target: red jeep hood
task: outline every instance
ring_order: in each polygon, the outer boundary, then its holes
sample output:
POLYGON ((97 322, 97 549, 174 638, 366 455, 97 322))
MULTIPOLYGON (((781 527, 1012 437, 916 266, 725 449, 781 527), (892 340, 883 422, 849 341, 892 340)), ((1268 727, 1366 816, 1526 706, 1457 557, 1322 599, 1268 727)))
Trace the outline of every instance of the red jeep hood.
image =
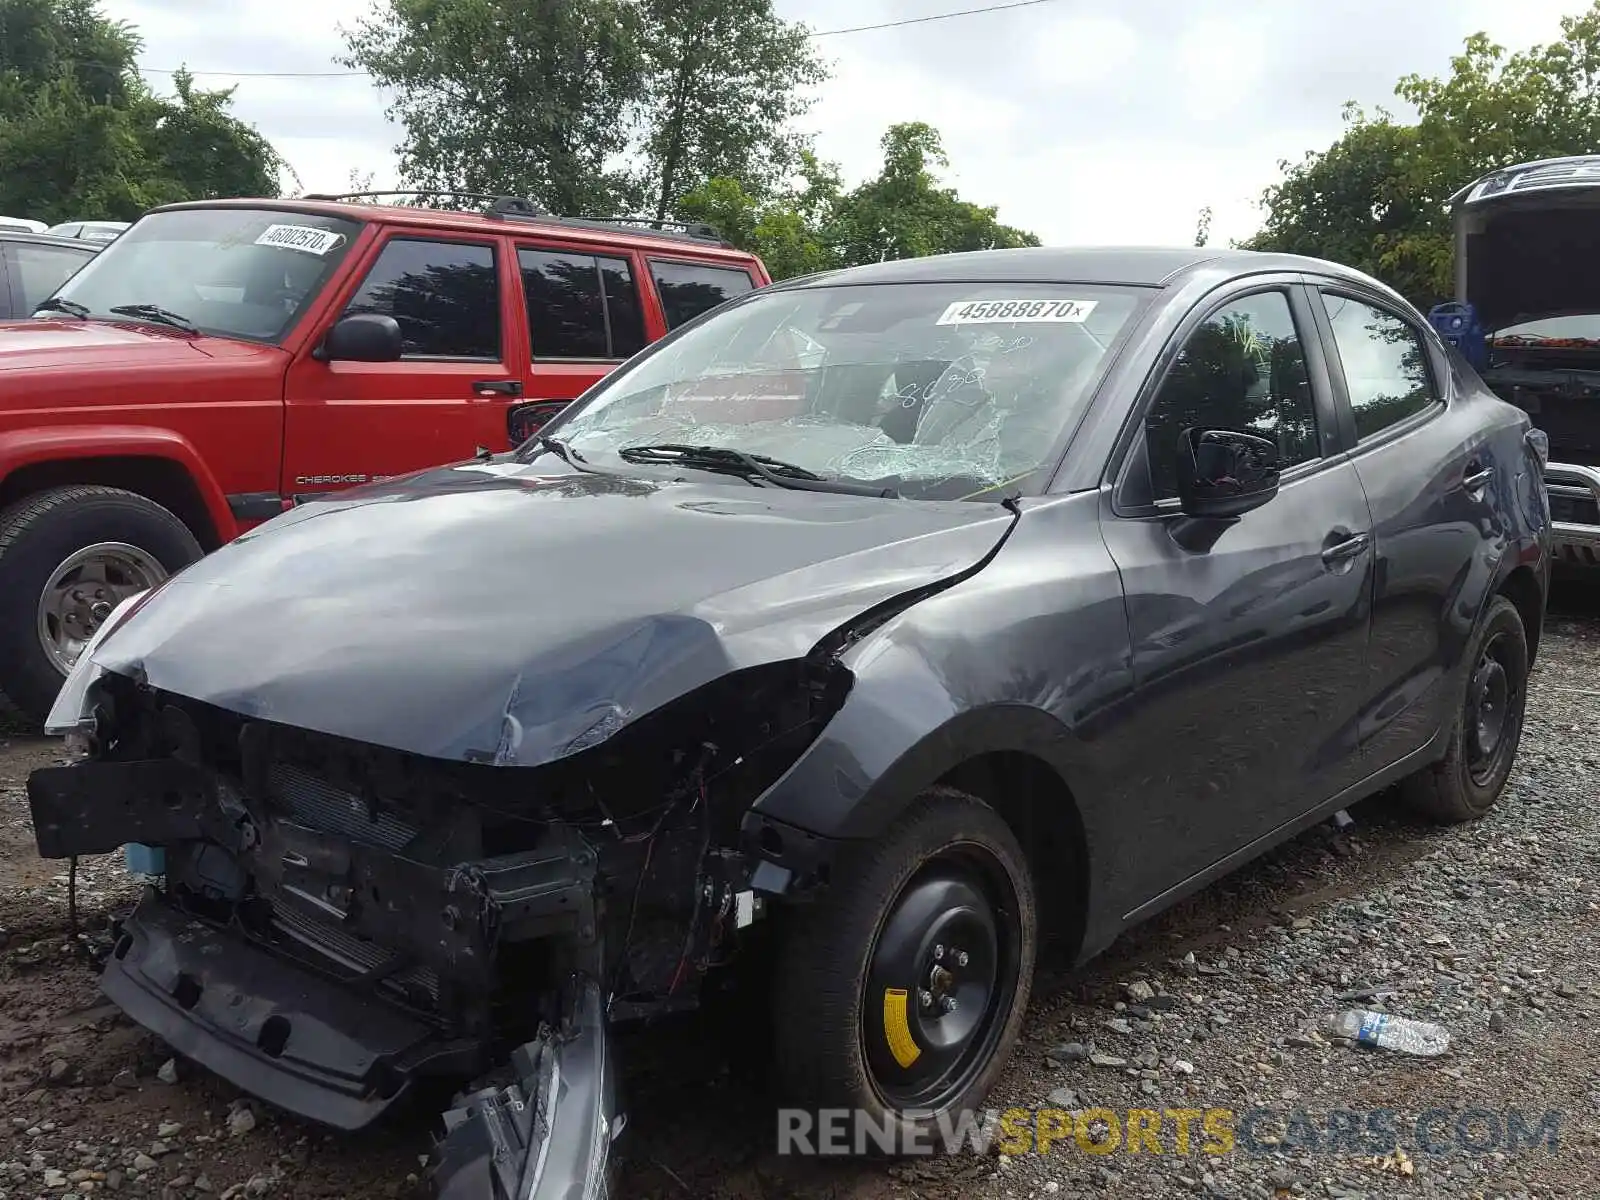
POLYGON ((112 323, 93 320, 27 319, 0 323, 0 371, 29 370, 66 367, 103 369, 154 362, 189 362, 211 357, 218 340, 136 323, 112 323))

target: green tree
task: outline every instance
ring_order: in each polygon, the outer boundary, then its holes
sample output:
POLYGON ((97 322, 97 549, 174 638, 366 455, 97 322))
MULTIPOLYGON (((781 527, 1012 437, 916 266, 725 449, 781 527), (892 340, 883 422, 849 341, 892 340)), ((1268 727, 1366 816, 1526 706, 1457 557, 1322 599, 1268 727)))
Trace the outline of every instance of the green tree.
POLYGON ((761 199, 733 179, 715 178, 685 196, 678 209, 685 217, 714 223, 734 244, 760 255, 775 279, 893 259, 970 250, 1040 245, 1035 235, 998 223, 996 208, 976 206, 940 184, 931 166, 948 166, 937 132, 923 123, 893 125, 881 139, 886 157, 879 174, 846 192, 837 165, 822 161, 808 151, 800 153, 800 167, 788 190, 761 199))
POLYGON ((1418 118, 1408 125, 1381 112, 1370 118, 1353 105, 1347 106, 1345 134, 1327 150, 1283 166, 1284 177, 1262 195, 1266 221, 1247 247, 1313 254, 1378 274, 1422 307, 1450 297, 1452 290, 1452 244, 1447 201, 1456 190, 1488 171, 1520 161, 1592 152, 1600 145, 1600 2, 1583 14, 1564 18, 1557 40, 1510 55, 1482 33, 1470 36, 1442 79, 1410 75, 1398 82, 1395 93, 1415 109, 1418 118))
POLYGON ((1407 178, 1418 149, 1416 128, 1397 124, 1384 112, 1370 117, 1352 103, 1345 108, 1346 133, 1326 151, 1307 154, 1299 164, 1281 163, 1285 178, 1265 192, 1266 224, 1246 245, 1250 248, 1306 255, 1339 262, 1387 279, 1401 291, 1414 297, 1431 294, 1433 277, 1430 271, 1408 273, 1397 270, 1393 251, 1420 229, 1427 229, 1434 214, 1423 212, 1407 178))
MULTIPOLYGON (((70 81, 87 103, 125 107, 143 91, 133 65, 142 43, 129 23, 104 19, 95 0, 0 0, 0 104, 14 104, 60 81, 70 81)), ((7 107, 0 110, 9 118, 15 110, 7 107)))
POLYGON ((241 196, 275 196, 279 194, 278 171, 288 167, 262 134, 238 121, 228 112, 234 90, 197 90, 191 75, 181 68, 174 76, 175 97, 144 96, 135 103, 130 113, 135 135, 146 156, 145 189, 150 198, 162 191, 175 200, 241 196))
POLYGON ((746 192, 759 198, 770 195, 798 165, 810 139, 794 130, 794 122, 810 109, 813 99, 806 90, 824 81, 828 72, 813 48, 806 28, 776 18, 771 0, 643 0, 642 43, 649 76, 642 103, 643 149, 652 205, 658 219, 669 217, 685 194, 714 177, 737 179, 746 192))
POLYGON ((525 195, 552 211, 568 215, 618 215, 636 211, 642 200, 640 172, 623 161, 631 143, 632 112, 646 84, 638 5, 631 0, 383 0, 349 32, 344 64, 370 72, 376 82, 396 93, 388 114, 405 130, 399 168, 408 186, 525 195))
POLYGON ((911 122, 892 125, 880 141, 885 158, 879 174, 842 197, 824 230, 824 239, 834 245, 847 265, 954 252, 1040 245, 1036 235, 999 223, 995 207, 982 207, 960 198, 954 189, 941 185, 935 170, 949 167, 939 133, 924 122, 911 122))
POLYGON ((681 199, 677 209, 685 219, 705 221, 717 227, 736 246, 759 254, 774 279, 785 279, 831 269, 842 264, 839 255, 824 240, 823 230, 841 200, 841 181, 837 167, 804 150, 796 185, 788 191, 761 200, 749 193, 737 179, 714 177, 681 199))
POLYGON ((141 42, 131 26, 104 18, 93 0, 0 0, 0 193, 0 211, 52 222, 78 218, 132 220, 156 204, 225 195, 278 195, 280 158, 259 133, 230 115, 231 92, 197 90, 190 75, 178 73, 174 98, 155 95, 144 83, 134 64, 141 42))

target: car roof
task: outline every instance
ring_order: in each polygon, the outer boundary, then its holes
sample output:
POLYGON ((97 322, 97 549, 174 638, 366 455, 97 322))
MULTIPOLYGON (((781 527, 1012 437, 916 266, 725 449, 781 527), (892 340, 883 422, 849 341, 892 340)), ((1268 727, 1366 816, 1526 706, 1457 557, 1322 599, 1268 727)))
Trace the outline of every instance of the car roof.
POLYGON ((79 238, 28 232, 0 228, 0 240, 65 247, 97 254, 106 244, 79 238))
POLYGON ((232 198, 175 203, 158 207, 151 212, 225 208, 295 212, 382 224, 395 224, 475 233, 552 234, 570 242, 598 247, 625 247, 659 255, 685 255, 704 260, 720 260, 745 265, 755 261, 755 255, 708 238, 667 231, 636 228, 607 221, 516 213, 490 215, 486 212, 426 208, 407 205, 363 203, 330 199, 272 199, 232 198))
POLYGON ((778 284, 776 289, 853 284, 952 282, 1076 283, 1164 288, 1203 266, 1222 275, 1240 275, 1276 271, 1306 271, 1362 282, 1373 282, 1366 276, 1340 264, 1302 256, 1233 249, 1144 246, 1033 247, 965 252, 889 261, 808 276, 778 284))
POLYGON ((1473 205, 1514 195, 1563 189, 1593 189, 1600 186, 1600 155, 1585 154, 1514 163, 1485 173, 1464 186, 1448 199, 1447 206, 1473 205))

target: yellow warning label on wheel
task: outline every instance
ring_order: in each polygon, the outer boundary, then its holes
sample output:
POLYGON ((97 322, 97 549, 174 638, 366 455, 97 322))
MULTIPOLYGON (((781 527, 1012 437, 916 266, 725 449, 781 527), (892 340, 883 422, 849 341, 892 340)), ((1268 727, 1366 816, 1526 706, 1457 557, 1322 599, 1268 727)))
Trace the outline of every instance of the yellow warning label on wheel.
POLYGON ((883 1002, 886 1040, 892 1055, 902 1068, 909 1068, 922 1054, 913 1037, 908 1021, 908 992, 903 989, 886 989, 883 1002))

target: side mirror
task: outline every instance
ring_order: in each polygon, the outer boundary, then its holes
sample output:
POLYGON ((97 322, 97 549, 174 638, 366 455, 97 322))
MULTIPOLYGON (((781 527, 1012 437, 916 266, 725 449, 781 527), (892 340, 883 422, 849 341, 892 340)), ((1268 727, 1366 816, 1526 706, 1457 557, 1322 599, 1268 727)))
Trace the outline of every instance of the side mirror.
POLYGON ((1181 434, 1177 462, 1177 485, 1183 513, 1191 518, 1234 519, 1267 503, 1279 490, 1280 462, 1277 444, 1269 439, 1252 434, 1223 429, 1191 428, 1181 434))
POLYGON ((392 316, 366 313, 346 316, 333 325, 312 355, 320 361, 391 362, 402 358, 403 340, 399 325, 392 316))

